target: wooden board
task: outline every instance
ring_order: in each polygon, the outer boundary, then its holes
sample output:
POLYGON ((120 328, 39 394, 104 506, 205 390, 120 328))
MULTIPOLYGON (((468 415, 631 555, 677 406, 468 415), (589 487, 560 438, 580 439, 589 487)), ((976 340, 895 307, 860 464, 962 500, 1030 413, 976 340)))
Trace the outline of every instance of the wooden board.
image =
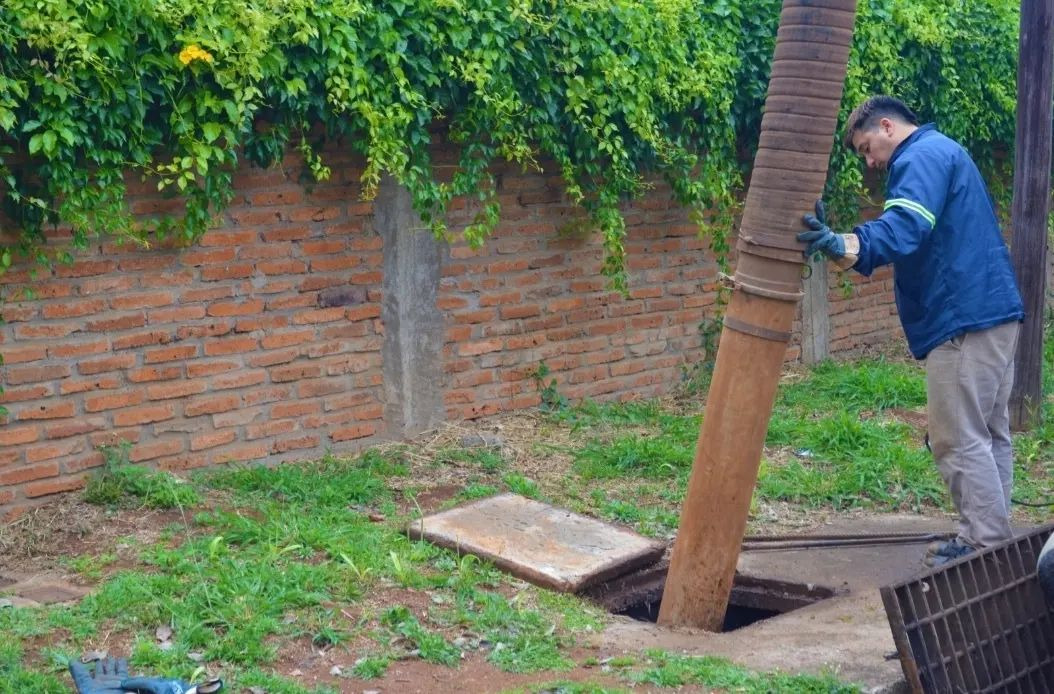
POLYGON ((415 521, 408 529, 412 536, 462 553, 478 556, 515 575, 537 585, 563 592, 575 593, 598 582, 612 578, 657 561, 666 549, 664 544, 597 520, 513 494, 504 494, 480 500, 415 521))

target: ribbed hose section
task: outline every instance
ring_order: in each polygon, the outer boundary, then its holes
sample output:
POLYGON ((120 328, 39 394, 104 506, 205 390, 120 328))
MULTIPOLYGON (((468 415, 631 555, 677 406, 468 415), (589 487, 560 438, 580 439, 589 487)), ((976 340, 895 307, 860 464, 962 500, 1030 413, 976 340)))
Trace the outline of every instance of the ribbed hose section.
POLYGON ((732 298, 727 311, 702 427, 658 619, 660 624, 720 630, 727 605, 777 386, 801 291, 802 247, 794 238, 803 228, 801 219, 822 193, 837 121, 855 17, 856 0, 784 0, 759 145, 747 195, 737 248, 739 256, 732 298))

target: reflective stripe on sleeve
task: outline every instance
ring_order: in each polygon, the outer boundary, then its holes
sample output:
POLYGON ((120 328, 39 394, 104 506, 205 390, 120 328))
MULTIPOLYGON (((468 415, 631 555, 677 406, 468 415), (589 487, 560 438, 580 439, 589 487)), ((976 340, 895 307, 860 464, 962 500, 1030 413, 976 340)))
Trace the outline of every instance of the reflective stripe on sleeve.
POLYGON ((884 210, 888 210, 894 207, 902 207, 915 212, 926 220, 930 224, 931 228, 935 227, 936 217, 922 205, 912 200, 901 198, 893 198, 885 202, 884 210))

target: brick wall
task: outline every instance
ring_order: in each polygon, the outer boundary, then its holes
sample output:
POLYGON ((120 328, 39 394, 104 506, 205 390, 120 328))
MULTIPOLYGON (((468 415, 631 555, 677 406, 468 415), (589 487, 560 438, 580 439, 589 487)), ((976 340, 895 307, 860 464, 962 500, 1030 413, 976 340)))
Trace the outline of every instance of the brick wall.
MULTIPOLYGON (((70 265, 34 279, 21 267, 0 278, 5 297, 0 335, 6 421, 0 424, 0 512, 17 513, 53 493, 80 488, 91 469, 103 464, 98 445, 132 441, 131 460, 179 471, 235 461, 281 461, 316 457, 329 449, 349 452, 396 433, 386 422, 381 305, 384 247, 373 226, 373 204, 360 201, 359 161, 331 151, 332 181, 306 189, 298 182, 300 166, 293 158, 273 170, 244 167, 236 177, 237 197, 217 227, 192 248, 137 249, 100 242, 70 265)), ((626 399, 667 393, 681 378, 682 368, 701 359, 698 324, 714 310, 717 267, 693 225, 661 186, 627 209, 630 296, 610 292, 599 272, 603 252, 596 236, 585 232, 584 216, 564 199, 558 180, 510 167, 499 171, 504 221, 480 251, 454 242, 442 263, 437 305, 443 316, 443 418, 471 418, 538 405, 540 397, 532 374, 544 360, 564 396, 626 399)), ((852 299, 831 290, 832 350, 850 350, 900 335, 890 297, 890 274, 857 280, 852 299)), ((179 207, 144 184, 130 187, 130 208, 143 216, 179 207)), ((470 218, 474 209, 460 201, 451 214, 452 230, 470 218)))

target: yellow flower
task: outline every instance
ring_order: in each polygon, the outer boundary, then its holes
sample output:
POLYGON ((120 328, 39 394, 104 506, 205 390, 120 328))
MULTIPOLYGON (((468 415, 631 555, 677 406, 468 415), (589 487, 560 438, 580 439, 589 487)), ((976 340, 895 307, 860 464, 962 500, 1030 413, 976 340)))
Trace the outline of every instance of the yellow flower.
POLYGON ((179 53, 178 58, 183 65, 188 65, 195 60, 200 60, 209 63, 213 62, 213 56, 209 53, 195 44, 188 45, 179 53))

